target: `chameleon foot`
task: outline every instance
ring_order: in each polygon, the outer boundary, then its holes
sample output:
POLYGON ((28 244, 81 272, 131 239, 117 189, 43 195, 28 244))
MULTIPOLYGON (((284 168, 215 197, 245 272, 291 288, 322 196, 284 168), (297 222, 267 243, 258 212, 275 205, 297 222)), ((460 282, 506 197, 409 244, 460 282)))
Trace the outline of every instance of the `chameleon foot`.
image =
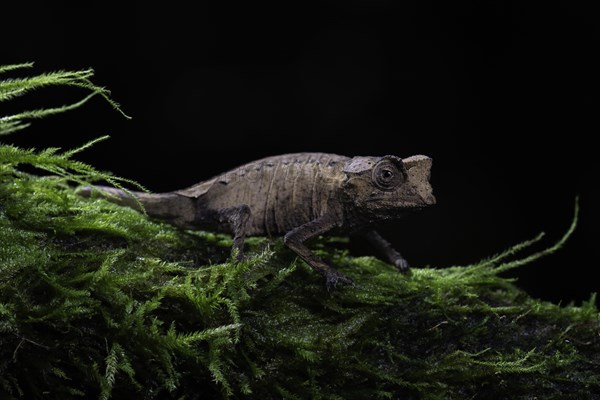
POLYGON ((402 258, 398 258, 394 260, 394 264, 399 271, 400 272, 404 274, 410 273, 410 266, 406 259, 402 258))
POLYGON ((235 261, 238 262, 242 262, 250 260, 253 257, 244 253, 238 253, 235 258, 235 261))
POLYGON ((326 280, 326 286, 328 291, 336 289, 338 283, 354 286, 354 283, 352 279, 348 277, 334 269, 330 268, 325 274, 326 280))

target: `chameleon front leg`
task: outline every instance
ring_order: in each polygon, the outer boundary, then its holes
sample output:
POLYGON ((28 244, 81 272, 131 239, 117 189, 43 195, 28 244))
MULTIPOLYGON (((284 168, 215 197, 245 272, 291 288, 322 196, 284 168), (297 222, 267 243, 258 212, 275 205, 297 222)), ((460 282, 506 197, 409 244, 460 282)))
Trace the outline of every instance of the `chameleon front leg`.
POLYGON ((323 275, 326 279, 326 285, 329 290, 335 288, 338 283, 353 284, 352 280, 328 265, 322 260, 308 249, 304 244, 305 241, 313 237, 324 233, 334 228, 337 224, 335 219, 325 216, 316 219, 292 230, 284 236, 284 244, 292 250, 306 262, 316 271, 323 275))
POLYGON ((221 222, 226 222, 230 225, 233 235, 232 255, 237 253, 237 260, 240 261, 244 259, 244 245, 246 234, 246 225, 251 214, 251 211, 249 206, 245 204, 238 206, 219 210, 218 212, 221 222))
POLYGON ((386 257, 388 261, 396 266, 401 273, 408 273, 410 270, 410 266, 406 260, 397 250, 392 247, 392 245, 377 232, 374 230, 363 232, 363 236, 379 251, 386 257))

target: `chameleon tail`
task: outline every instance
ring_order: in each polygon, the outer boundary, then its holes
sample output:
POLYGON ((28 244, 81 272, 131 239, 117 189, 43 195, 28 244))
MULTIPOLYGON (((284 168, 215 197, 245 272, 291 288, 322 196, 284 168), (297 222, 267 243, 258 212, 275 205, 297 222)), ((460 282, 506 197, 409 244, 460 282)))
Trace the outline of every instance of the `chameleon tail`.
POLYGON ((168 221, 173 224, 185 228, 192 228, 195 216, 195 209, 193 199, 172 193, 164 193, 154 194, 135 191, 126 191, 112 187, 100 186, 95 186, 95 188, 89 187, 85 187, 79 190, 78 194, 84 197, 91 197, 92 193, 96 192, 107 200, 117 204, 129 207, 139 211, 144 211, 150 216, 158 217, 168 221))

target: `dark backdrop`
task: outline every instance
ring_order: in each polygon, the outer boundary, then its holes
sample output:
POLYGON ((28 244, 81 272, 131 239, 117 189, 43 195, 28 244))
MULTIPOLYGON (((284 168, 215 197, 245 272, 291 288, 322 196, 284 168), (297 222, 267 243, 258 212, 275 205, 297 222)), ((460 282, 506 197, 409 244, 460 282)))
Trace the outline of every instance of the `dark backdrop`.
MULTIPOLYGON (((440 267, 474 262, 546 230, 548 245, 568 228, 576 195, 580 195, 581 223, 571 241, 557 254, 511 273, 530 294, 555 301, 581 300, 598 290, 595 244, 598 230, 597 150, 588 137, 597 136, 598 50, 599 29, 594 13, 577 2, 545 3, 495 1, 447 2, 443 5, 425 1, 378 1, 283 2, 277 6, 247 2, 242 6, 228 2, 196 2, 197 11, 178 2, 139 2, 111 8, 85 3, 42 2, 11 11, 3 4, 1 64, 36 61, 35 72, 93 67, 97 74, 95 82, 108 87, 133 120, 125 120, 99 99, 70 114, 38 121, 28 130, 8 138, 18 145, 74 147, 107 132, 113 138, 78 156, 96 166, 139 181, 156 192, 181 188, 247 161, 278 153, 305 151, 333 152, 347 155, 426 154, 434 158, 433 183, 439 205, 385 229, 389 237, 415 266, 431 265, 440 267)), ((82 96, 77 90, 49 89, 24 97, 2 110, 2 115, 16 107, 27 109, 42 104, 62 104, 82 96)), ((357 244, 355 253, 368 251, 357 244)))

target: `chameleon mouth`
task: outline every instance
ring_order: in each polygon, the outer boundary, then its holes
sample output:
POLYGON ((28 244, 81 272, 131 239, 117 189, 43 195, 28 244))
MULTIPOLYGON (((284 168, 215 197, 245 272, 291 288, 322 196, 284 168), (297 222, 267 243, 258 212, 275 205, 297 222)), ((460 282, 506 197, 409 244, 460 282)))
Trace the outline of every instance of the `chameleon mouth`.
POLYGON ((427 201, 421 198, 417 199, 413 202, 396 202, 384 196, 376 196, 368 199, 367 202, 370 203, 378 202, 385 207, 396 208, 401 207, 399 208, 414 210, 419 210, 427 208, 435 204, 435 199, 431 201, 427 201))

